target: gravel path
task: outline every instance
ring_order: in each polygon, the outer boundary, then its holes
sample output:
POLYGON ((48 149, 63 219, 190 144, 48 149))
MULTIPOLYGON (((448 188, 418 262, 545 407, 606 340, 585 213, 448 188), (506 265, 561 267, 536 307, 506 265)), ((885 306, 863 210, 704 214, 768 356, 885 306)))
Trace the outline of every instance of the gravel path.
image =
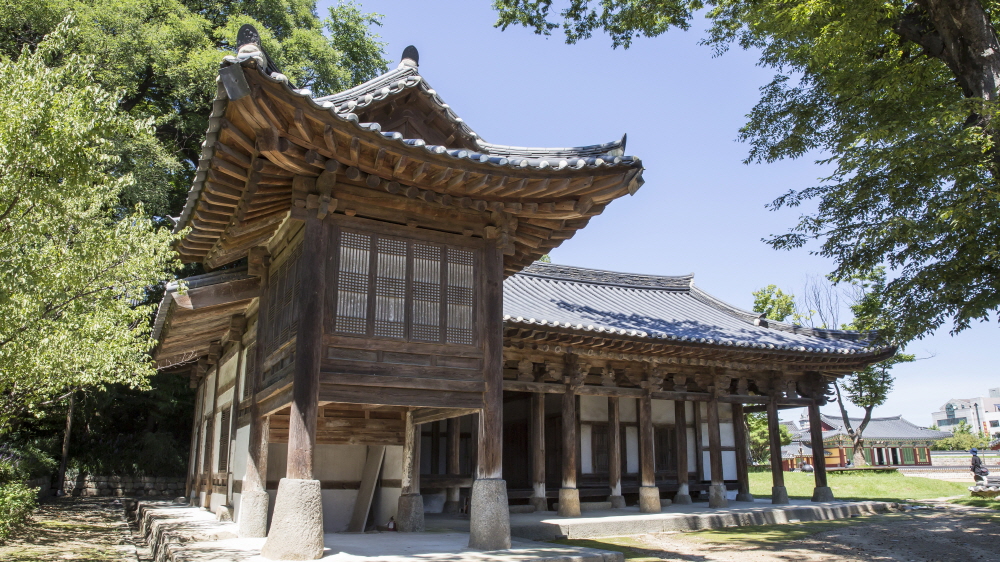
POLYGON ((53 498, 40 506, 26 530, 16 539, 0 547, 0 560, 7 562, 66 561, 136 562, 136 552, 131 540, 131 534, 125 519, 121 501, 114 498, 53 498))

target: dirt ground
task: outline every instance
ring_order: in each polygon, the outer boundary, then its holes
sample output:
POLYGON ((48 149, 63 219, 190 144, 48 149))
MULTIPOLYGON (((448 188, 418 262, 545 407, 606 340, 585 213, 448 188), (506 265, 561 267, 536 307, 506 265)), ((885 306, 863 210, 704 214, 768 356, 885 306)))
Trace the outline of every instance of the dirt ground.
POLYGON ((136 554, 120 500, 113 498, 53 498, 40 506, 28 528, 16 539, 0 547, 0 561, 9 562, 63 561, 67 560, 112 562, 125 561, 136 562, 136 554))
MULTIPOLYGON (((571 541, 598 548, 624 550, 628 562, 778 562, 801 561, 830 562, 952 562, 1000 561, 1000 512, 936 502, 944 509, 922 509, 854 519, 761 527, 741 527, 702 532, 647 535, 595 541, 571 541)), ((42 504, 27 532, 20 538, 0 548, 0 562, 64 561, 134 562, 142 557, 142 545, 136 552, 121 503, 113 498, 66 498, 42 504)))
MULTIPOLYGON (((648 535, 617 540, 619 546, 627 546, 626 558, 631 562, 660 560, 694 562, 775 562, 798 561, 835 562, 875 562, 1000 561, 1000 512, 949 505, 946 509, 918 510, 848 520, 750 528, 734 528, 708 532, 648 535)), ((601 547, 593 543, 587 546, 601 547)))

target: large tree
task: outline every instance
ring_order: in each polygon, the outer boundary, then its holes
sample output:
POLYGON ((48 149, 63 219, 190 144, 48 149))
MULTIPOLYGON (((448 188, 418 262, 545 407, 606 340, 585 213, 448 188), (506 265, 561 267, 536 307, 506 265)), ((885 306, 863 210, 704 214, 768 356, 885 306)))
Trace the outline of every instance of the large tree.
POLYGON ((12 422, 42 404, 76 388, 99 387, 113 382, 140 387, 154 370, 148 355, 151 305, 143 305, 148 287, 166 280, 175 264, 170 244, 173 237, 166 228, 155 228, 140 206, 128 210, 120 205, 121 194, 135 185, 136 177, 120 169, 122 147, 138 155, 154 145, 151 123, 133 119, 119 110, 116 97, 95 84, 93 60, 70 53, 73 37, 69 20, 33 49, 26 46, 16 61, 0 57, 0 264, 0 410, 0 435, 10 428, 12 422))
POLYGON ((836 260, 836 278, 867 275, 883 264, 890 269, 889 281, 874 295, 888 321, 882 335, 901 342, 921 337, 948 323, 955 333, 995 313, 1000 305, 1000 203, 997 101, 1000 82, 1000 45, 992 18, 1000 9, 996 2, 984 0, 614 0, 569 0, 565 9, 553 15, 551 0, 494 0, 500 16, 497 26, 523 25, 545 35, 562 26, 570 44, 603 29, 617 46, 628 47, 635 38, 658 36, 672 27, 687 28, 694 14, 703 8, 713 24, 704 42, 721 52, 733 44, 760 52, 760 64, 776 71, 738 136, 751 145, 747 162, 768 162, 818 153, 834 170, 820 185, 790 191, 774 200, 773 208, 795 207, 809 199, 817 200, 816 210, 803 215, 791 230, 768 240, 775 248, 799 248, 814 238, 823 241, 818 253, 836 260))
POLYGON ((152 162, 148 150, 141 154, 123 153, 123 163, 139 180, 121 195, 126 206, 143 201, 148 212, 157 215, 178 214, 185 200, 201 148, 217 86, 215 79, 223 55, 234 53, 236 33, 242 24, 251 23, 259 29, 265 50, 297 87, 311 88, 317 95, 342 90, 378 74, 386 65, 380 41, 370 28, 379 25, 381 15, 363 13, 351 2, 333 5, 323 20, 317 12, 315 0, 277 0, 265 2, 245 0, 0 0, 0 56, 17 59, 25 46, 33 48, 69 14, 75 14, 73 45, 67 51, 95 57, 94 79, 109 91, 119 95, 118 107, 138 119, 153 119, 159 151, 152 162))

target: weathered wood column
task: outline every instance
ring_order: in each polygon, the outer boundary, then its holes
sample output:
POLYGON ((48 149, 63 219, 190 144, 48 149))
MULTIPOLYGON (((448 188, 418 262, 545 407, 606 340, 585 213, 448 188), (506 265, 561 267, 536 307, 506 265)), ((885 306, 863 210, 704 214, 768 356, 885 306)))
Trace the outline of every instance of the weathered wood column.
POLYGON ((648 391, 638 399, 638 418, 640 438, 640 491, 639 500, 641 513, 657 513, 661 511, 660 493, 655 481, 654 450, 654 429, 652 423, 652 416, 651 397, 648 391))
POLYGON ((422 532, 424 528, 424 514, 423 501, 420 492, 420 464, 421 430, 420 425, 414 423, 412 411, 407 411, 405 415, 405 426, 402 462, 401 494, 399 498, 396 519, 398 532, 422 532))
POLYGON ((777 409, 777 396, 771 396, 767 404, 767 411, 768 433, 770 452, 770 460, 772 475, 772 504, 785 504, 789 503, 787 491, 784 485, 779 424, 777 409))
POLYGON ((545 480, 546 476, 545 465, 546 461, 545 454, 546 450, 545 439, 545 395, 540 393, 532 393, 529 416, 530 442, 532 454, 532 472, 533 492, 530 501, 537 511, 548 511, 545 480))
MULTIPOLYGON (((261 372, 265 357, 264 327, 268 325, 269 276, 270 256, 265 247, 251 250, 248 260, 250 273, 259 273, 260 281, 260 291, 256 329, 256 342, 253 347, 254 359, 254 371, 247 371, 245 375, 245 383, 249 390, 250 404, 249 408, 250 428, 247 467, 242 483, 240 508, 237 514, 238 530, 240 538, 258 538, 267 536, 267 517, 270 497, 266 491, 266 478, 268 447, 269 417, 261 416, 257 393, 261 388, 261 372)), ((238 404, 239 397, 234 395, 234 401, 238 404)))
POLYGON ((483 316, 478 319, 480 340, 484 346, 483 374, 485 386, 482 410, 480 414, 477 468, 477 478, 473 484, 470 509, 470 532, 469 547, 481 550, 501 550, 510 548, 510 524, 506 485, 502 478, 503 382, 503 342, 502 338, 503 312, 503 254, 498 238, 487 239, 483 255, 483 274, 480 282, 483 316))
MULTIPOLYGON (((205 499, 201 507, 208 509, 212 508, 213 483, 216 466, 215 459, 215 421, 218 404, 218 394, 220 374, 219 361, 218 363, 219 348, 218 344, 213 344, 211 349, 215 350, 214 376, 211 406, 208 414, 205 435, 205 456, 203 468, 206 470, 205 499)), ((210 351, 210 362, 214 352, 210 351)))
POLYGON ((203 390, 202 385, 198 384, 198 367, 194 366, 192 372, 190 384, 196 388, 195 408, 193 416, 193 420, 190 449, 189 454, 189 464, 186 482, 185 493, 189 501, 190 505, 195 505, 195 498, 197 494, 199 467, 199 447, 201 428, 203 405, 203 390))
POLYGON ((724 481, 721 445, 721 437, 719 413, 719 405, 716 394, 714 392, 707 404, 707 420, 709 444, 711 483, 709 489, 709 507, 718 508, 728 506, 727 493, 724 481))
POLYGON ((625 502, 621 490, 621 443, 620 420, 620 397, 608 397, 609 410, 608 423, 609 482, 610 494, 608 499, 611 503, 613 508, 625 508, 625 502))
MULTIPOLYGON (((460 474, 460 446, 461 434, 460 429, 461 423, 461 418, 456 417, 447 419, 447 445, 446 449, 447 465, 447 474, 453 477, 458 477, 460 474)), ((446 499, 443 509, 443 513, 458 513, 460 510, 460 489, 457 485, 447 488, 446 495, 446 499)))
POLYGON ((754 502, 753 496, 749 490, 749 469, 747 431, 743 404, 733 404, 732 407, 736 455, 736 464, 738 487, 736 501, 754 502))
POLYGON ((567 384, 562 399, 562 484, 559 494, 558 515, 568 517, 577 517, 581 515, 579 492, 577 488, 577 454, 579 443, 577 428, 576 409, 576 396, 573 384, 567 384))
MULTIPOLYGON (((262 556, 272 559, 308 560, 321 558, 324 549, 322 502, 320 482, 314 479, 313 468, 318 413, 319 379, 323 345, 323 320, 328 234, 325 222, 316 217, 315 210, 301 210, 304 216, 302 250, 297 264, 298 300, 299 315, 296 336, 286 475, 279 483, 270 532, 261 552, 262 556)), ((293 181, 293 192, 314 193, 315 179, 296 175, 293 181)))
POLYGON ((676 467, 678 486, 678 490, 673 499, 673 504, 687 505, 692 503, 689 487, 689 470, 686 411, 686 402, 681 400, 674 400, 676 442, 677 446, 676 455, 677 463, 676 467))
POLYGON ((817 502, 835 501, 832 490, 828 485, 826 472, 825 451, 823 440, 822 422, 818 402, 814 401, 808 408, 810 423, 811 444, 813 455, 815 486, 812 501, 817 502))

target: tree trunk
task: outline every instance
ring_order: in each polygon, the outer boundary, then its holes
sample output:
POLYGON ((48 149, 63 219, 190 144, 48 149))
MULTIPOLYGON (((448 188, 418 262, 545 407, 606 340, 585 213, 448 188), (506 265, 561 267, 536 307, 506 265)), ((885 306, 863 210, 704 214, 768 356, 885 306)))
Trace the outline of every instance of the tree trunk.
POLYGON ((863 454, 864 439, 860 434, 856 434, 853 440, 853 453, 852 462, 855 467, 862 466, 867 466, 867 462, 863 454))
POLYGON ((64 485, 65 477, 68 461, 68 455, 72 428, 72 424, 75 396, 75 392, 69 395, 64 437, 61 454, 61 458, 57 482, 57 495, 64 495, 64 485))

